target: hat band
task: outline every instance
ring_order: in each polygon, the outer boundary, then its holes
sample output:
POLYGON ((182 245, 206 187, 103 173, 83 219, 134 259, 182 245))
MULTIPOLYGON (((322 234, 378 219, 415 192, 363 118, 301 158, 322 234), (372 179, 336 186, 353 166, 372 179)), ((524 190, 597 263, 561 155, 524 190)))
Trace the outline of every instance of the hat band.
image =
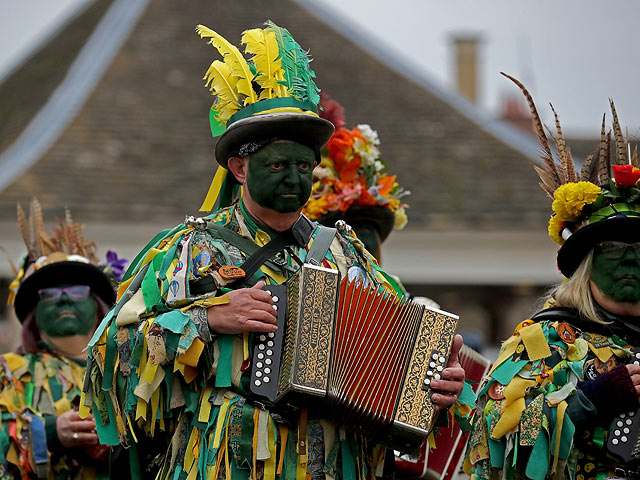
POLYGON ((616 215, 621 215, 633 217, 640 217, 640 206, 623 203, 617 203, 598 210, 588 217, 588 223, 591 224, 616 215))
POLYGON ((302 101, 292 97, 282 97, 280 98, 266 99, 246 106, 231 116, 227 123, 227 127, 240 120, 259 114, 274 113, 269 110, 286 107, 295 108, 310 112, 315 115, 317 115, 317 106, 310 101, 302 101))

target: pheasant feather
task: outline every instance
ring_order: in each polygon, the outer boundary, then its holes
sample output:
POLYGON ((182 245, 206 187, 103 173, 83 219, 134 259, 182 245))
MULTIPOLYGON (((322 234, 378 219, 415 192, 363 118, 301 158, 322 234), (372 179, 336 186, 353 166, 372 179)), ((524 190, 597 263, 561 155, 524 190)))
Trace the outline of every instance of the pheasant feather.
POLYGON ((588 155, 581 169, 580 180, 583 181, 588 181, 592 183, 597 183, 597 170, 595 167, 598 165, 594 161, 595 152, 593 152, 588 155))
POLYGON ((523 84, 513 77, 501 71, 501 74, 515 83, 522 91, 528 103, 532 116, 536 132, 538 136, 539 142, 543 150, 541 157, 544 161, 554 181, 555 185, 554 189, 561 185, 560 176, 556 166, 554 158, 552 153, 541 121, 531 95, 523 84))
POLYGON ((275 34, 279 49, 282 54, 282 67, 284 71, 284 84, 291 92, 291 96, 303 101, 310 101, 314 104, 318 104, 320 97, 318 88, 313 80, 316 76, 314 71, 310 67, 310 59, 308 55, 285 28, 278 27, 274 22, 268 20, 267 25, 275 34))
POLYGON ((545 190, 552 200, 554 197, 555 184, 553 178, 550 173, 546 170, 542 168, 537 165, 533 165, 534 169, 538 174, 541 180, 540 186, 545 190))
POLYGON ((217 102, 214 107, 217 119, 224 124, 234 113, 240 109, 240 101, 239 94, 237 90, 237 78, 233 76, 231 67, 227 63, 217 60, 210 65, 205 75, 206 84, 217 97, 217 102))
POLYGON ((20 232, 28 252, 28 254, 31 260, 35 261, 39 256, 36 251, 35 251, 31 233, 31 227, 29 222, 27 219, 22 207, 19 203, 17 206, 17 218, 20 232))
POLYGON ((231 67, 231 72, 237 79, 236 89, 238 93, 246 97, 242 102, 240 107, 257 102, 258 98, 252 87, 252 83, 254 76, 246 60, 237 48, 223 37, 209 28, 199 24, 195 29, 201 38, 208 38, 210 44, 216 48, 223 57, 225 63, 231 67))
POLYGON ((619 165, 623 165, 627 163, 626 143, 624 139, 613 100, 609 99, 611 109, 613 117, 613 122, 614 134, 616 149, 616 163, 619 165))
POLYGON ((243 32, 241 41, 245 46, 245 53, 252 55, 251 61, 252 61, 257 73, 255 80, 262 89, 260 96, 260 100, 274 98, 285 92, 284 86, 279 83, 284 77, 284 72, 282 68, 282 63, 275 33, 268 29, 252 29, 243 32))
POLYGON ((609 153, 610 135, 605 132, 606 113, 603 118, 601 129, 601 135, 598 154, 599 174, 599 186, 609 185, 608 184, 610 177, 610 164, 609 153))
POLYGON ((552 104, 549 104, 554 115, 556 131, 556 136, 554 139, 559 155, 562 168, 562 175, 564 183, 576 181, 573 160, 567 147, 558 116, 552 104))

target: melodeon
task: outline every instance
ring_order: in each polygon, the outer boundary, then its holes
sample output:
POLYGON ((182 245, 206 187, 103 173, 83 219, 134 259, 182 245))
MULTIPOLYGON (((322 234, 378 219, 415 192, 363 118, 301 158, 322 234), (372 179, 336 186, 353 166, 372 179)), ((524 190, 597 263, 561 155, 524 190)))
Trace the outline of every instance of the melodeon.
MULTIPOLYGON (((435 448, 430 451, 428 442, 424 442, 419 450, 419 454, 413 457, 406 455, 397 456, 395 461, 397 477, 402 479, 415 478, 423 478, 431 480, 452 480, 460 470, 461 465, 469 432, 464 433, 456 423, 451 423, 448 427, 439 429, 439 433, 435 438, 435 448)), ((459 355, 460 362, 465 371, 465 377, 472 382, 472 390, 477 393, 482 380, 491 367, 491 362, 474 350, 464 344, 459 355)))
POLYGON ((272 296, 277 313, 278 332, 255 335, 254 340, 250 389, 255 398, 270 405, 315 403, 322 408, 323 416, 348 430, 357 432, 402 451, 413 451, 426 437, 435 412, 431 397, 430 382, 439 378, 446 365, 458 317, 448 313, 428 308, 378 287, 347 279, 340 280, 339 271, 306 264, 285 284, 264 287, 272 296))

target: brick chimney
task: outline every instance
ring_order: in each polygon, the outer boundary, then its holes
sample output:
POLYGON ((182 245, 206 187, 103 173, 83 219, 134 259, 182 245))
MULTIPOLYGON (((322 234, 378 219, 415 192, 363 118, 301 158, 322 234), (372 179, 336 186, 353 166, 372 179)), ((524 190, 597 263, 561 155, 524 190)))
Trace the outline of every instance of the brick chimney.
POLYGON ((454 65, 455 71, 456 84, 458 92, 473 103, 477 103, 478 77, 478 47, 480 43, 480 35, 457 35, 452 38, 455 51, 455 61, 454 65))

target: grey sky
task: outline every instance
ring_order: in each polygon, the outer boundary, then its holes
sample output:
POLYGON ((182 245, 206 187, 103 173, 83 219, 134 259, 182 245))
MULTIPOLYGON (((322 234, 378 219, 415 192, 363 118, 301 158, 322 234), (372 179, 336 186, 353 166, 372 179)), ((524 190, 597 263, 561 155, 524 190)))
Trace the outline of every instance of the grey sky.
MULTIPOLYGON (((608 98, 612 97, 616 102, 622 122, 634 137, 640 136, 640 99, 635 88, 640 72, 637 49, 639 34, 636 26, 640 5, 635 0, 617 0, 613 3, 594 0, 539 0, 535 1, 493 0, 395 0, 391 2, 364 0, 306 0, 322 4, 347 18, 374 38, 397 50, 399 54, 420 65, 427 74, 443 85, 450 86, 452 77, 450 39, 454 33, 478 33, 483 39, 480 69, 480 105, 495 114, 504 93, 518 94, 516 88, 498 74, 503 70, 521 79, 531 89, 545 122, 551 121, 547 102, 552 101, 566 130, 577 135, 597 135, 602 114, 608 109, 608 98)), ((13 69, 28 52, 51 36, 64 18, 89 0, 0 0, 1 11, 9 13, 0 17, 0 80, 13 69)))

